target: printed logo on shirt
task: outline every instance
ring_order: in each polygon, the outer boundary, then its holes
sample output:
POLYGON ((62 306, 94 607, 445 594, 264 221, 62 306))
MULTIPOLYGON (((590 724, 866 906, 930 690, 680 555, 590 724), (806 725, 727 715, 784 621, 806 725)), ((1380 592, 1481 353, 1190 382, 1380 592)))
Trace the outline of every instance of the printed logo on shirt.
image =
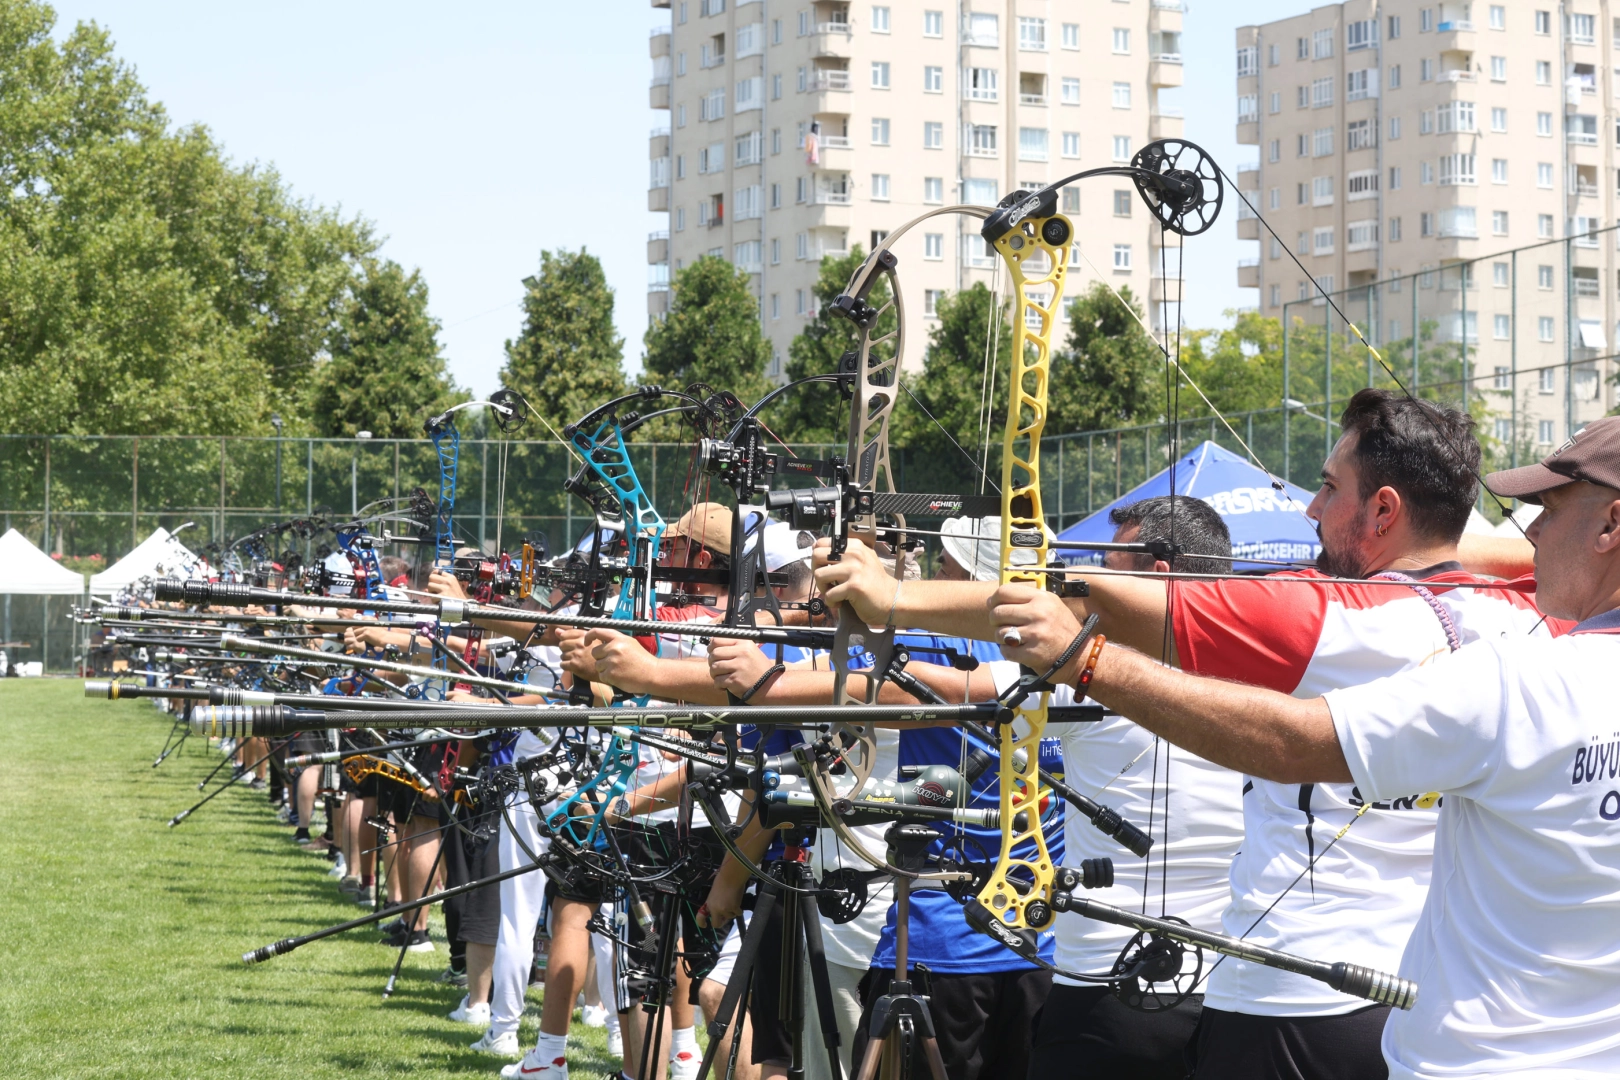
MULTIPOLYGON (((1593 742, 1590 746, 1577 748, 1573 766, 1571 784, 1577 786, 1595 782, 1612 781, 1620 776, 1620 738, 1604 743, 1593 742)), ((1601 795, 1598 811, 1600 817, 1606 821, 1620 821, 1620 790, 1610 790, 1601 795)))
MULTIPOLYGON (((1374 802, 1371 808, 1375 810, 1394 811, 1428 810, 1437 808, 1443 804, 1443 798, 1440 793, 1432 792, 1403 797, 1392 800, 1374 802)), ((1365 804, 1358 787, 1353 787, 1349 800, 1351 806, 1360 807, 1365 804)))

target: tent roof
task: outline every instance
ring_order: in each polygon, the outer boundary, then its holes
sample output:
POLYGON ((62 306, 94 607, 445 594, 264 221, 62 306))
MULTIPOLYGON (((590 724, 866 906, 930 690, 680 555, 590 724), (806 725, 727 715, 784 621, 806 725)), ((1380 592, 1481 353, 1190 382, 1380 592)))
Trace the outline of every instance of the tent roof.
POLYGON ((188 549, 163 527, 159 527, 144 540, 115 564, 90 578, 90 589, 95 594, 123 592, 144 576, 159 576, 156 572, 160 565, 168 576, 187 576, 185 571, 198 563, 197 556, 188 549))
MULTIPOLYGON (((1304 512, 1314 495, 1290 483, 1280 493, 1272 485, 1272 477, 1242 457, 1206 440, 1176 462, 1176 493, 1196 497, 1210 504, 1223 517, 1231 533, 1235 571, 1274 571, 1282 568, 1243 560, 1289 561, 1312 560, 1320 553, 1319 537, 1304 512)), ((1059 534, 1059 540, 1110 541, 1115 530, 1107 515, 1115 507, 1170 493, 1168 468, 1059 534)), ((1063 550, 1062 557, 1071 562, 1101 563, 1100 554, 1063 550)))
POLYGON ((13 527, 0 537, 0 594, 61 595, 82 596, 85 589, 84 576, 60 566, 13 527))

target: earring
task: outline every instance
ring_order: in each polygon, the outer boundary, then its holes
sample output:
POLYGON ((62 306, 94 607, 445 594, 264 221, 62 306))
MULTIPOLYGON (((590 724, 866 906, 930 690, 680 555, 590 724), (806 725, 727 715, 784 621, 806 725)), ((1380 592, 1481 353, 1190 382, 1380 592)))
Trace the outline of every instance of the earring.
POLYGON ((1379 537, 1383 537, 1387 531, 1387 526, 1380 525, 1376 529, 1376 535, 1379 537))

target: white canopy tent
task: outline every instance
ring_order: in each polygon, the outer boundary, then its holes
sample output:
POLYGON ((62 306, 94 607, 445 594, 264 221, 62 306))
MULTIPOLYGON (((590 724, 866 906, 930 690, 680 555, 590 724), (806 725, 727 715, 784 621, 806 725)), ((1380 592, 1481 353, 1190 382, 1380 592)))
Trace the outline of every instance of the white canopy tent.
POLYGON ((114 565, 90 578, 90 592, 97 595, 116 594, 127 590, 144 577, 155 578, 169 576, 183 578, 191 577, 200 564, 200 559, 172 534, 159 526, 154 532, 114 565))
POLYGON ((47 595, 63 595, 82 596, 85 591, 84 576, 60 566, 13 527, 0 538, 0 594, 47 595))

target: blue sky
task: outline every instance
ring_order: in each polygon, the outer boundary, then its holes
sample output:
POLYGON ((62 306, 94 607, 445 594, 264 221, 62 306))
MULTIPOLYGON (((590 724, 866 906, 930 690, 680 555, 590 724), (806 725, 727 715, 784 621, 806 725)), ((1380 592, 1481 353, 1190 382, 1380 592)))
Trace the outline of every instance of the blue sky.
MULTIPOLYGON (((541 249, 585 246, 601 257, 617 295, 616 318, 630 366, 636 367, 645 325, 645 235, 664 221, 646 212, 647 132, 668 119, 647 107, 647 31, 668 17, 642 0, 491 2, 466 5, 285 0, 271 6, 186 0, 66 0, 55 5, 63 25, 91 19, 110 31, 119 51, 177 123, 204 123, 236 162, 274 165, 300 196, 374 221, 390 258, 424 271, 454 377, 481 395, 497 388, 503 342, 520 328, 521 278, 537 269, 541 249)), ((1204 145, 1229 172, 1254 159, 1255 148, 1234 145, 1234 27, 1306 10, 1305 2, 1190 0, 1183 43, 1187 84, 1171 101, 1186 109, 1186 138, 1204 145)), ((1235 210, 1229 207, 1208 235, 1188 241, 1186 260, 1188 325, 1222 325, 1222 310, 1249 301, 1236 286, 1235 210)), ((1105 0, 1063 0, 1084 10, 1105 0)))

